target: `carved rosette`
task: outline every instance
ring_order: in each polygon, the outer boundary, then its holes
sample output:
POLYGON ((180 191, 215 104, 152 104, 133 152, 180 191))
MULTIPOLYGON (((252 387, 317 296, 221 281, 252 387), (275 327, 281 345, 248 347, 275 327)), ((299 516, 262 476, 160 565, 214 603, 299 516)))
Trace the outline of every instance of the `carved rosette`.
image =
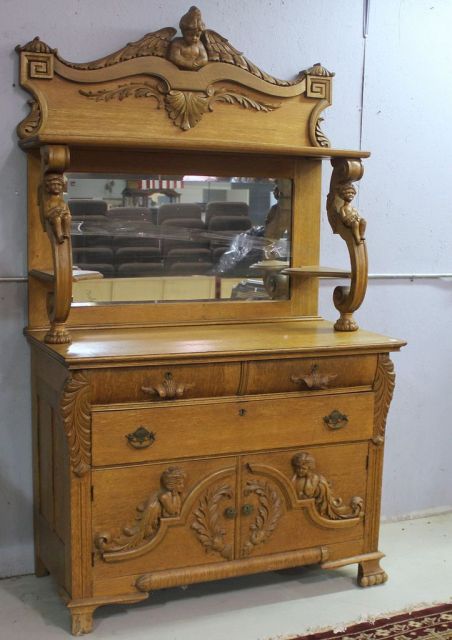
POLYGON ((71 467, 74 474, 81 477, 90 469, 91 461, 91 421, 90 384, 84 372, 76 372, 66 382, 63 393, 60 407, 65 433, 67 438, 71 467))
POLYGON ((103 89, 96 91, 80 90, 80 95, 96 101, 109 101, 113 99, 120 101, 130 97, 141 98, 152 98, 156 100, 158 109, 164 104, 168 116, 177 127, 184 131, 192 129, 199 123, 206 112, 213 111, 215 102, 223 102, 227 104, 236 104, 246 109, 251 109, 262 112, 270 112, 277 108, 281 105, 260 102, 244 94, 209 87, 206 92, 173 90, 166 88, 161 83, 157 88, 147 83, 138 83, 134 82, 118 86, 112 89, 103 89))
POLYGON ((233 551, 232 546, 226 542, 225 538, 226 534, 226 529, 224 528, 223 511, 222 506, 224 502, 233 499, 233 491, 230 485, 222 484, 211 488, 205 492, 200 501, 197 509, 194 513, 194 519, 191 526, 197 537, 207 553, 217 553, 222 557, 228 560, 232 559, 233 551))
POLYGON ((162 474, 160 479, 161 489, 152 493, 147 501, 139 505, 136 509, 135 521, 132 525, 123 527, 121 533, 117 535, 107 532, 97 533, 94 541, 96 547, 102 552, 121 552, 135 550, 148 544, 157 534, 164 518, 176 518, 180 516, 182 505, 182 494, 185 488, 186 474, 180 467, 169 467, 162 474))
POLYGON ((244 544, 241 553, 242 557, 250 555, 254 548, 267 542, 275 530, 283 514, 282 502, 279 493, 275 487, 268 482, 261 482, 257 480, 247 481, 244 493, 245 497, 254 494, 258 497, 257 515, 249 529, 250 533, 248 538, 244 544))
POLYGON ((388 354, 381 354, 378 358, 377 370, 373 388, 375 394, 374 417, 374 430, 373 443, 380 446, 384 443, 385 435, 386 421, 395 386, 395 377, 394 366, 388 354))
POLYGON ((343 520, 364 517, 363 498, 356 496, 352 498, 349 506, 344 505, 342 499, 334 496, 330 483, 326 478, 316 471, 316 463, 314 458, 309 452, 301 452, 292 457, 292 465, 295 473, 292 479, 292 483, 299 500, 310 499, 314 500, 315 507, 319 515, 324 518, 331 520, 343 520))
POLYGON ((333 303, 340 313, 340 317, 335 324, 335 331, 355 331, 359 328, 352 314, 359 308, 364 299, 367 287, 368 268, 367 249, 364 237, 366 222, 351 204, 356 191, 352 183, 361 179, 364 170, 360 160, 341 158, 336 158, 331 161, 333 169, 327 203, 328 219, 334 233, 339 235, 346 242, 350 257, 351 265, 351 287, 336 287, 333 294, 333 303))

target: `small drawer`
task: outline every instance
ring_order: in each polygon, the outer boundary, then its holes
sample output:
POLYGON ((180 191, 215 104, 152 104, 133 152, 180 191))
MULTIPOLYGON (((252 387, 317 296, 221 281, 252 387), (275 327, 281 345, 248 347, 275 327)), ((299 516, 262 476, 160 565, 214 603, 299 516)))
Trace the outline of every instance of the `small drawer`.
POLYGON ((267 449, 364 440, 371 437, 373 422, 373 392, 329 395, 315 392, 312 396, 265 399, 233 399, 222 401, 206 401, 195 404, 186 402, 153 404, 147 407, 94 408, 92 418, 92 451, 93 465, 97 466, 256 451, 267 449))
POLYGON ((180 365, 149 366, 122 368, 110 368, 96 371, 91 380, 92 398, 93 404, 105 404, 131 402, 142 402, 148 400, 152 402, 168 401, 174 399, 227 396, 236 394, 239 387, 241 372, 240 363, 215 363, 180 365))
POLYGON ((375 377, 377 362, 377 356, 373 355, 355 356, 331 357, 274 359, 248 362, 246 394, 277 393, 299 390, 307 391, 312 390, 342 388, 361 386, 372 386, 375 377))

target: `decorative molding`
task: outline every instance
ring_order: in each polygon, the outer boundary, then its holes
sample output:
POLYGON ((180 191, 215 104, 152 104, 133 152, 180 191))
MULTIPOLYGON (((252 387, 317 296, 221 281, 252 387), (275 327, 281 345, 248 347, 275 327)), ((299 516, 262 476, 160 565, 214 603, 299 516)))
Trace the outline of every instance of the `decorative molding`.
POLYGON ((250 555, 253 549, 257 546, 266 543, 273 533, 277 526, 283 514, 281 499, 278 492, 273 485, 268 482, 261 482, 257 480, 247 481, 244 491, 245 497, 256 493, 259 502, 257 510, 257 515, 254 521, 249 527, 250 533, 249 537, 244 544, 241 553, 242 557, 250 555))
POLYGON ((103 89, 96 91, 79 90, 80 94, 96 101, 108 101, 115 99, 121 101, 128 97, 143 98, 154 98, 157 102, 157 109, 164 105, 169 117, 175 125, 184 131, 194 128, 200 121, 205 113, 213 110, 214 102, 223 102, 229 104, 236 104, 246 109, 252 109, 262 112, 270 112, 280 107, 280 104, 272 104, 260 102, 246 95, 222 89, 216 90, 209 86, 206 92, 172 90, 163 88, 163 83, 156 88, 147 83, 133 83, 121 85, 113 89, 103 89))
POLYGON ((115 537, 109 533, 97 533, 94 541, 96 547, 102 552, 121 552, 139 548, 147 544, 159 531, 162 519, 167 518, 176 518, 180 516, 182 505, 182 495, 185 489, 186 473, 179 467, 168 467, 162 474, 160 479, 161 489, 153 492, 145 503, 139 505, 136 509, 135 524, 123 527, 121 533, 115 537))
POLYGON ((394 366, 388 354, 379 354, 376 375, 373 388, 375 394, 374 415, 374 434, 372 441, 377 445, 383 445, 385 438, 386 421, 395 386, 395 377, 394 366))
POLYGON ((16 51, 21 52, 44 53, 49 54, 53 54, 57 53, 57 50, 52 48, 44 42, 40 40, 40 39, 37 35, 34 39, 24 45, 16 45, 16 51))
POLYGON ((319 77, 328 77, 330 78, 335 76, 335 72, 331 72, 321 65, 320 61, 319 63, 314 64, 313 66, 307 69, 300 72, 301 77, 307 75, 319 77))
POLYGON ((358 329, 358 325, 353 317, 353 312, 359 308, 364 299, 367 286, 368 263, 367 254, 367 249, 364 237, 366 222, 351 204, 356 192, 353 182, 361 179, 364 171, 360 160, 341 158, 336 158, 331 161, 333 169, 327 203, 328 219, 334 233, 340 235, 346 242, 350 257, 351 265, 351 287, 336 287, 333 294, 333 301, 336 307, 340 312, 340 317, 335 324, 335 330, 340 331, 354 331, 358 329))
POLYGON ((154 387, 150 386, 142 386, 141 390, 146 393, 152 395, 158 395, 161 399, 170 400, 176 398, 180 398, 184 396, 186 390, 188 390, 194 387, 194 383, 177 383, 170 372, 167 372, 162 383, 158 384, 154 387))
POLYGON ((18 125, 16 130, 19 138, 23 139, 37 134, 42 123, 42 114, 39 102, 35 99, 27 101, 31 109, 30 112, 18 125))
POLYGON ((318 365, 313 365, 311 369, 310 374, 303 376, 291 376, 291 381, 295 384, 299 384, 304 382, 308 389, 315 390, 321 390, 328 389, 330 381, 334 380, 337 376, 337 374, 327 374, 321 373, 318 365))
POLYGON ((331 146, 330 140, 328 138, 321 129, 321 122, 325 119, 319 117, 315 125, 315 140, 318 146, 324 148, 330 148, 331 146))
POLYGON ((195 72, 210 63, 220 62, 230 64, 242 69, 272 85, 287 86, 295 84, 298 80, 292 82, 277 79, 261 70, 230 44, 227 39, 216 32, 205 28, 200 11, 197 7, 192 7, 181 19, 179 24, 183 37, 175 37, 176 29, 167 27, 148 34, 139 40, 128 44, 117 52, 91 62, 79 64, 71 63, 59 58, 66 66, 82 70, 92 70, 103 69, 133 59, 150 56, 164 58, 180 69, 195 72))
POLYGON ((75 475, 82 477, 90 469, 91 461, 91 415, 90 386, 89 381, 84 372, 75 372, 65 383, 60 408, 64 428, 68 443, 69 454, 72 470, 75 475))
POLYGON ((344 505, 342 499, 334 497, 329 481, 323 476, 315 470, 316 465, 314 457, 309 452, 301 452, 292 457, 292 465, 295 472, 292 481, 297 497, 301 500, 308 499, 313 499, 318 513, 321 517, 332 520, 345 520, 364 516, 363 503, 363 499, 356 496, 352 498, 349 507, 344 505))
POLYGON ((226 529, 222 525, 222 511, 220 505, 224 500, 231 500, 233 497, 233 491, 230 485, 222 484, 207 490, 200 500, 198 508, 194 513, 194 520, 191 527, 195 532, 198 539, 204 547, 207 553, 218 553, 227 560, 231 560, 233 555, 233 550, 231 545, 225 542, 226 529))
POLYGON ((27 53, 25 54, 27 62, 28 76, 31 79, 44 79, 49 80, 53 78, 54 74, 54 58, 53 54, 47 53, 27 53))

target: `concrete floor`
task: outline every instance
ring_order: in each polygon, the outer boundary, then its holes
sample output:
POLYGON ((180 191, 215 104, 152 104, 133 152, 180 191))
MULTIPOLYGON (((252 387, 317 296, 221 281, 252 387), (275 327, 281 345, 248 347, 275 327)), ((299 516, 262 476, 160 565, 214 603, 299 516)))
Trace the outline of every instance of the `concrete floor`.
MULTIPOLYGON (((452 513, 382 525, 380 548, 388 555, 381 563, 390 576, 387 585, 364 589, 355 586, 355 566, 333 571, 323 571, 315 567, 301 568, 192 586, 187 589, 170 589, 154 593, 148 601, 135 605, 102 607, 95 614, 94 630, 90 637, 94 639, 151 640, 279 640, 328 626, 340 628, 349 623, 417 606, 452 601, 452 513)), ((23 576, 0 581, 0 640, 51 639, 69 637, 69 615, 59 598, 51 577, 38 579, 33 576, 23 576)))

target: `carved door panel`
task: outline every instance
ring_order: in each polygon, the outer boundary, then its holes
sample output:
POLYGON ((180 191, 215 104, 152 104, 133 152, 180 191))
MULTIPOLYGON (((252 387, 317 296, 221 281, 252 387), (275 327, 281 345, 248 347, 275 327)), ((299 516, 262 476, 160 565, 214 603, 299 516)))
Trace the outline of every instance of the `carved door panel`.
POLYGON ((365 512, 367 443, 359 443, 320 447, 306 447, 267 454, 259 454, 241 457, 240 466, 241 477, 238 504, 240 515, 240 531, 237 555, 242 558, 362 539, 365 512))
POLYGON ((114 576, 139 574, 147 572, 230 560, 234 555, 236 500, 236 457, 211 460, 181 461, 170 463, 99 469, 93 470, 93 518, 94 574, 97 594, 114 576))

